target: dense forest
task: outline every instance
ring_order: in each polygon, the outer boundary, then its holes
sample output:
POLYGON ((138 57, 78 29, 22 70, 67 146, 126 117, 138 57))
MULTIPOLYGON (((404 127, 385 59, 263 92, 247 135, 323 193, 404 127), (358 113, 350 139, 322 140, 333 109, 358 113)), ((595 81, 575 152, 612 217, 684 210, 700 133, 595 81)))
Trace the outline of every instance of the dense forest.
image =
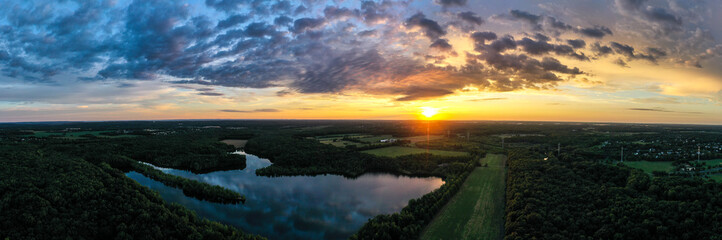
POLYGON ((561 161, 554 159, 544 161, 535 153, 525 150, 516 150, 509 154, 509 166, 507 180, 506 232, 505 239, 509 240, 520 239, 719 239, 722 235, 722 185, 697 178, 665 177, 652 177, 638 170, 625 167, 586 161, 561 161))
POLYGON ((166 203, 154 192, 125 177, 122 172, 111 167, 107 163, 92 164, 79 158, 54 152, 37 151, 33 146, 0 146, 0 158, 3 162, 0 166, 0 190, 3 194, 0 200, 0 236, 12 239, 66 239, 70 236, 74 239, 262 239, 261 237, 245 234, 234 228, 199 218, 192 212, 178 205, 166 203))

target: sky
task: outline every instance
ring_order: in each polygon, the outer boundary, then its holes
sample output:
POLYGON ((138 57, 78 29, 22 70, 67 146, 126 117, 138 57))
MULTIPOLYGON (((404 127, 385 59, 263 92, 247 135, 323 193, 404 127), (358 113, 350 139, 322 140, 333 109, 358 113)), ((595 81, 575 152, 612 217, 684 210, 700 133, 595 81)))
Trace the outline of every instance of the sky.
POLYGON ((30 1, 8 0, 0 10, 0 122, 189 119, 421 119, 423 109, 437 109, 436 120, 492 120, 722 124, 722 14, 722 0, 518 0, 496 1, 456 0, 360 1, 338 0, 263 1, 255 0, 178 0, 30 1))

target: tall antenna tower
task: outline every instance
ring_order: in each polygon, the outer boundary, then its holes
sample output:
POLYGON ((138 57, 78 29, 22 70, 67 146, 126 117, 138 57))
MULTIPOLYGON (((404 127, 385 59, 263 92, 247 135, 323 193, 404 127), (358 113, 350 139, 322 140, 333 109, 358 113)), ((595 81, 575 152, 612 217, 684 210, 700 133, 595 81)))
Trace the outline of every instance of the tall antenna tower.
POLYGON ((623 162, 623 145, 621 148, 620 158, 620 162, 623 162))
POLYGON ((701 161, 700 160, 700 154, 701 152, 700 147, 698 144, 698 149, 697 153, 698 157, 697 162, 701 161))
POLYGON ((560 143, 558 143, 558 152, 557 157, 561 156, 560 155, 560 143))

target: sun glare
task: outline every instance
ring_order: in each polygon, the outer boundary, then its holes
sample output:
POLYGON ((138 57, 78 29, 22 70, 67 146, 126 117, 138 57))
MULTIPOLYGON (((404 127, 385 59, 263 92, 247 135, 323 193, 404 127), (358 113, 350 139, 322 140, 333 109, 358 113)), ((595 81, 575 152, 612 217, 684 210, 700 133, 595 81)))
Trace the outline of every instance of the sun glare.
POLYGON ((422 107, 421 110, 422 108, 421 114, 427 118, 431 118, 439 112, 439 110, 438 108, 428 107, 422 107))

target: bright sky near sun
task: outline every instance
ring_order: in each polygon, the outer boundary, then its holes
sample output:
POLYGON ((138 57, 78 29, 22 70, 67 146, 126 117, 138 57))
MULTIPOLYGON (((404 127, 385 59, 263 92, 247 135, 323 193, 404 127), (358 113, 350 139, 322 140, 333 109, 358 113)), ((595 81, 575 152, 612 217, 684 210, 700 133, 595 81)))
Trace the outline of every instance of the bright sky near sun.
POLYGON ((722 14, 722 1, 654 0, 520 0, 498 1, 455 0, 381 1, 309 1, 194 0, 186 1, 125 0, 91 1, 9 1, 0 10, 0 122, 11 121, 184 119, 423 119, 428 114, 433 119, 690 123, 722 124, 722 14))

